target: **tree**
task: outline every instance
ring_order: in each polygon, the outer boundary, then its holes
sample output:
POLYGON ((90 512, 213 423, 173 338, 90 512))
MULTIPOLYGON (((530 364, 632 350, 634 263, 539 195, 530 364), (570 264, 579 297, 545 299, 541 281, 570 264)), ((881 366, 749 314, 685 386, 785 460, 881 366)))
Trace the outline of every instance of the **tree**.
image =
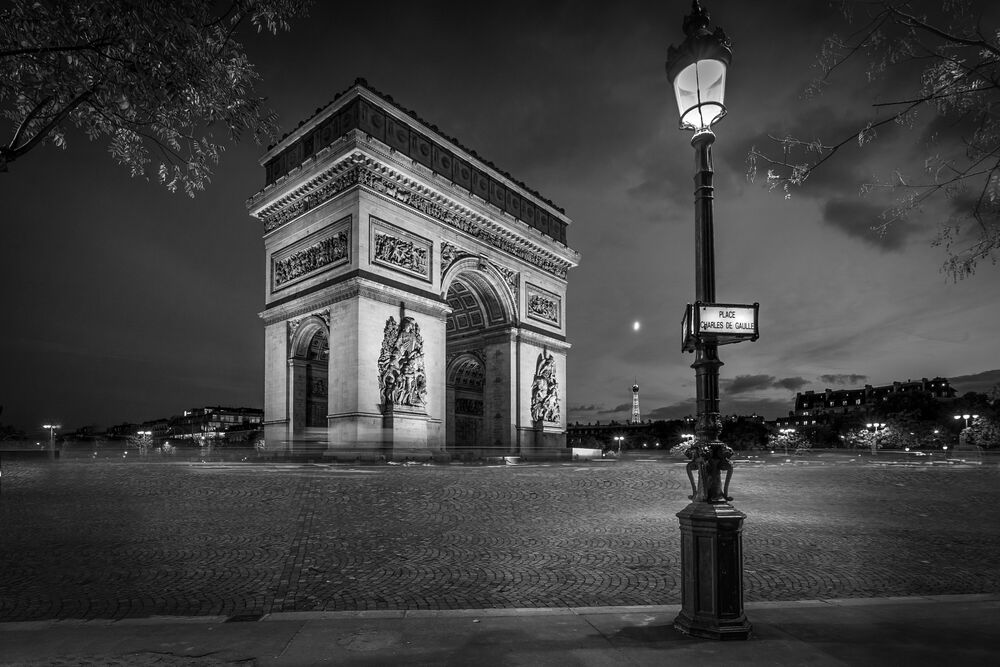
POLYGON ((966 443, 985 448, 993 449, 1000 448, 1000 422, 990 417, 981 417, 974 421, 966 431, 966 443))
POLYGON ((69 126, 75 126, 92 140, 106 139, 112 158, 136 176, 154 171, 158 180, 172 192, 181 187, 191 197, 206 186, 225 146, 211 132, 220 126, 232 142, 249 132, 258 143, 277 134, 276 116, 264 107, 264 99, 251 94, 259 76, 236 38, 240 28, 250 26, 273 33, 287 29, 289 19, 304 12, 305 3, 294 0, 231 0, 219 3, 196 0, 65 0, 58 2, 15 0, 0 12, 0 116, 10 123, 9 136, 0 147, 0 171, 7 171, 12 163, 46 142, 65 149, 69 126))
POLYGON ((762 449, 768 444, 768 429, 764 424, 750 419, 739 417, 734 420, 725 422, 719 438, 735 450, 740 451, 762 449))
POLYGON ((153 443, 152 433, 148 431, 141 431, 134 435, 129 435, 127 439, 128 446, 137 449, 140 454, 145 455, 149 450, 153 443))
POLYGON ((843 15, 856 29, 846 40, 835 35, 827 39, 818 56, 819 77, 806 89, 807 96, 819 95, 834 82, 834 75, 863 62, 869 82, 881 80, 886 98, 873 103, 869 118, 846 135, 831 140, 768 136, 773 145, 765 151, 753 146, 748 155, 748 178, 755 180, 760 162, 767 164, 766 183, 789 197, 792 189, 803 185, 814 171, 852 143, 864 146, 877 140, 884 126, 921 127, 930 138, 922 174, 906 173, 904 168, 861 185, 862 192, 885 191, 896 197, 872 226, 882 233, 935 199, 946 198, 950 215, 939 221, 939 232, 934 244, 945 246, 948 257, 941 269, 957 281, 973 273, 978 263, 987 259, 995 264, 1000 246, 1000 119, 995 111, 1000 101, 1000 31, 982 28, 972 0, 944 0, 936 13, 916 13, 911 2, 884 0, 863 2, 843 0, 843 15), (933 123, 920 123, 917 113, 930 112, 933 123), (900 80, 913 82, 908 90, 898 90, 900 80), (971 225, 973 232, 969 242, 965 227, 971 225))

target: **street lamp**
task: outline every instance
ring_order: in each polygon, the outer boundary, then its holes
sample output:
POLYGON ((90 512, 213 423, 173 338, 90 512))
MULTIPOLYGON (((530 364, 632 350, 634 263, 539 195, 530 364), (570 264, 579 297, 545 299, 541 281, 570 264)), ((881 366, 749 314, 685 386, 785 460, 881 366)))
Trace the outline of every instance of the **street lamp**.
POLYGON ((871 447, 872 455, 877 455, 878 441, 878 433, 886 427, 886 423, 867 423, 866 427, 868 430, 873 432, 873 437, 871 447))
MULTIPOLYGON (((693 453, 687 469, 692 486, 692 503, 678 514, 682 541, 682 608, 673 626, 685 634, 718 639, 748 639, 751 627, 743 611, 742 569, 742 524, 746 515, 729 505, 728 484, 733 470, 729 458, 733 452, 719 440, 722 428, 719 400, 719 373, 718 340, 694 336, 697 417, 693 453), (726 470, 725 487, 721 482, 721 470, 726 470), (692 475, 697 470, 697 487, 692 475)), ((695 242, 696 302, 716 303, 714 260, 712 143, 716 139, 711 127, 727 113, 724 104, 726 72, 732 58, 731 43, 721 27, 711 31, 709 14, 694 0, 691 13, 683 21, 684 42, 678 47, 669 47, 665 71, 676 96, 680 129, 694 131, 691 143, 695 150, 695 242)))
POLYGON ((968 428, 969 424, 969 419, 975 419, 980 416, 976 414, 962 414, 960 415, 954 415, 954 419, 958 420, 959 419, 964 419, 964 428, 968 428))
POLYGON ((42 428, 48 429, 50 433, 49 444, 49 459, 55 459, 54 438, 54 430, 61 428, 61 426, 57 424, 45 424, 42 428))
POLYGON ((151 438, 153 432, 149 430, 138 430, 137 433, 137 443, 140 454, 145 454, 148 445, 147 442, 147 438, 151 438))
POLYGON ((784 447, 785 454, 787 457, 787 452, 788 440, 791 436, 791 434, 796 432, 796 428, 783 428, 778 430, 782 435, 782 439, 784 447))
POLYGON ((620 435, 618 436, 614 436, 614 438, 613 438, 617 443, 617 453, 620 458, 622 442, 625 438, 624 436, 620 435))

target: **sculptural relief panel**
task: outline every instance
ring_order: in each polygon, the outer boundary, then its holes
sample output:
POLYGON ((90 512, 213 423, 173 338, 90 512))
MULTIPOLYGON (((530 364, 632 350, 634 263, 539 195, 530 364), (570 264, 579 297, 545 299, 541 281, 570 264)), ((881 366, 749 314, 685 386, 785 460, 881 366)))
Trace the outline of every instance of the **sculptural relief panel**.
POLYGON ((431 273, 432 241, 397 227, 371 215, 370 220, 371 233, 370 260, 373 264, 380 265, 402 273, 417 277, 428 282, 432 280, 431 273))
POLYGON ((379 384, 383 410, 396 406, 422 407, 426 406, 427 386, 424 352, 424 343, 418 323, 411 317, 403 316, 397 326, 395 318, 389 316, 385 326, 381 351, 378 361, 379 384))
POLYGON ((530 283, 526 283, 526 311, 527 317, 557 327, 561 327, 561 298, 557 294, 550 292, 530 283))
POLYGON ((560 404, 558 392, 558 382, 556 376, 556 363, 553 355, 544 350, 538 355, 531 391, 531 416, 533 421, 556 423, 560 422, 560 404))
POLYGON ((347 216, 331 226, 316 232, 272 254, 271 259, 271 292, 276 292, 315 275, 350 262, 350 227, 351 217, 347 216))

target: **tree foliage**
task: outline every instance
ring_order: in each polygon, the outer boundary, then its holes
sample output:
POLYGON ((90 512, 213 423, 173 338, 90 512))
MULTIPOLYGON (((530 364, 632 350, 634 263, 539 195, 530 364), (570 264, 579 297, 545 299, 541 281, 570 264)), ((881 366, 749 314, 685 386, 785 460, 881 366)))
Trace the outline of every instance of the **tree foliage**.
POLYGON ((92 140, 107 140, 109 153, 134 176, 153 174, 171 191, 182 188, 190 197, 205 187, 227 141, 237 141, 246 133, 259 143, 277 133, 276 117, 252 91, 259 76, 236 37, 245 26, 275 34, 289 27, 288 20, 303 12, 304 3, 293 0, 231 0, 223 3, 198 0, 62 0, 58 2, 15 0, 0 11, 0 116, 9 122, 9 134, 0 148, 0 172, 33 149, 47 143, 66 149, 68 129, 75 126, 92 140), (226 139, 217 139, 212 132, 222 128, 226 139))
POLYGON ((753 147, 748 156, 748 178, 755 180, 760 163, 766 164, 766 184, 789 197, 792 190, 803 185, 814 171, 851 143, 864 146, 877 140, 885 126, 917 127, 919 113, 931 116, 944 131, 931 134, 920 173, 911 173, 902 165, 890 174, 861 185, 862 194, 876 190, 893 193, 895 202, 884 210, 872 229, 882 233, 935 199, 946 198, 949 214, 943 214, 935 244, 945 247, 948 258, 941 269, 956 280, 969 276, 982 260, 996 264, 1000 247, 1000 118, 996 112, 1000 101, 1000 29, 982 26, 976 3, 969 0, 941 0, 932 12, 916 10, 914 3, 900 0, 841 0, 842 11, 854 32, 845 37, 835 35, 827 39, 818 57, 819 77, 806 89, 807 96, 819 95, 834 82, 835 75, 855 64, 864 64, 868 82, 880 82, 886 98, 872 104, 868 119, 845 136, 812 139, 770 135, 770 148, 753 147), (908 90, 898 90, 900 81, 909 81, 908 90))

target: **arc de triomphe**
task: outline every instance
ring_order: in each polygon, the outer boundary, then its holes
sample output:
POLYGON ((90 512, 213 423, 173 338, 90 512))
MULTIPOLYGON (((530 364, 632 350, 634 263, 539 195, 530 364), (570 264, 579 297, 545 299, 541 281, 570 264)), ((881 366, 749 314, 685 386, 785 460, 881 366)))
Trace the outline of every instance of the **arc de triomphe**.
POLYGON ((554 454, 565 448, 567 272, 581 259, 566 243, 567 216, 554 205, 359 80, 276 144, 260 160, 266 171, 266 186, 247 201, 249 212, 263 223, 266 261, 264 435, 271 450, 319 447, 329 456, 352 452, 421 457, 438 452, 473 451, 482 454, 554 454))

